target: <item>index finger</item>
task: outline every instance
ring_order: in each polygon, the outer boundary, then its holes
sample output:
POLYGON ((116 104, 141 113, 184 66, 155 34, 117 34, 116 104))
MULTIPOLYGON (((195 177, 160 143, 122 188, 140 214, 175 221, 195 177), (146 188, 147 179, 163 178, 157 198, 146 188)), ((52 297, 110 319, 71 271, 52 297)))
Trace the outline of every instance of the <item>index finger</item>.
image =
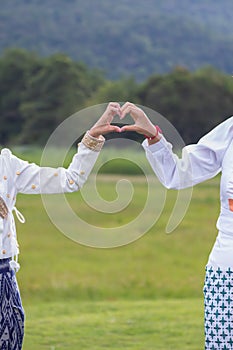
POLYGON ((121 118, 122 119, 127 115, 125 114, 130 114, 134 121, 136 121, 136 115, 133 113, 131 112, 136 111, 137 107, 133 103, 127 102, 121 107, 121 113, 122 111, 121 118))
POLYGON ((110 102, 107 107, 107 109, 109 109, 117 114, 121 117, 121 115, 122 113, 120 104, 116 102, 110 102))
POLYGON ((123 112, 130 107, 133 107, 134 105, 134 104, 129 102, 125 102, 123 105, 122 107, 121 105, 121 111, 123 112))

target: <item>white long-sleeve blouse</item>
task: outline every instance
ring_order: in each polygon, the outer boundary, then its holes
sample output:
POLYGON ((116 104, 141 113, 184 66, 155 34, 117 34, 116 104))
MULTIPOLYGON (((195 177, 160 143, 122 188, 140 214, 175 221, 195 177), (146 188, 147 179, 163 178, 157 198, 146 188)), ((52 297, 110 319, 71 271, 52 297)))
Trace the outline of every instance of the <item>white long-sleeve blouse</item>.
MULTIPOLYGON (((231 237, 231 247, 229 258, 233 267, 233 117, 230 117, 216 127, 203 137, 200 140, 197 144, 188 145, 183 148, 181 157, 179 157, 173 152, 171 144, 162 136, 161 140, 153 145, 149 145, 147 140, 143 141, 143 146, 146 152, 146 156, 153 170, 162 184, 167 188, 180 189, 189 187, 204 181, 213 177, 221 171, 220 193, 221 211, 217 223, 217 227, 220 232, 214 248, 216 254, 217 246, 227 243, 222 241, 227 237, 231 237)), ((223 254, 219 256, 215 255, 214 259, 217 264, 216 258, 222 262, 223 254)))
POLYGON ((93 151, 88 148, 82 143, 79 143, 78 152, 74 156, 71 163, 67 169, 61 167, 57 168, 41 167, 33 163, 29 163, 13 155, 9 149, 2 149, 0 156, 0 195, 6 203, 9 211, 8 215, 5 219, 1 219, 2 229, 0 235, 0 259, 12 257, 12 259, 19 254, 14 218, 12 212, 15 208, 16 198, 18 193, 33 194, 46 194, 70 192, 78 191, 86 181, 93 167, 98 156, 99 152, 93 151))

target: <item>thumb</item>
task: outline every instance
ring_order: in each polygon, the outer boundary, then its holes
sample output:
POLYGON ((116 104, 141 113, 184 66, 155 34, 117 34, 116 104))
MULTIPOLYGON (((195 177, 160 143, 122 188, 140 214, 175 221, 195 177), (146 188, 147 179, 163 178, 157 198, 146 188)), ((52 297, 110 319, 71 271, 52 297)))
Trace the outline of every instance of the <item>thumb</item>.
POLYGON ((138 126, 139 125, 134 124, 132 125, 126 125, 121 128, 121 132, 128 131, 135 131, 133 132, 143 133, 143 129, 138 126))

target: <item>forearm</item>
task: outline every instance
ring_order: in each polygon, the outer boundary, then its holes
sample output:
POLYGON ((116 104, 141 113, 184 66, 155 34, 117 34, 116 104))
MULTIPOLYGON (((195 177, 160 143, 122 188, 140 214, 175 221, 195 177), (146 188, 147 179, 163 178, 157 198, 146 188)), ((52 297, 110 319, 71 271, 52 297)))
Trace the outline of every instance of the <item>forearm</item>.
POLYGON ((189 187, 206 180, 216 175, 221 169, 221 156, 218 158, 218 153, 207 145, 199 144, 187 146, 182 149, 182 153, 180 158, 175 154, 173 152, 172 145, 163 137, 152 145, 151 146, 147 140, 143 142, 143 146, 146 152, 146 156, 154 172, 160 181, 165 187, 175 189, 181 189, 189 187))
POLYGON ((190 165, 187 158, 183 155, 182 159, 179 159, 176 154, 173 153, 171 144, 167 143, 165 139, 161 140, 161 136, 159 140, 147 140, 143 142, 143 146, 146 152, 146 156, 154 172, 158 178, 161 183, 167 188, 178 189, 184 188, 192 186, 191 166, 190 165))
POLYGON ((94 151, 88 148, 82 143, 78 146, 78 151, 74 156, 68 168, 66 169, 62 167, 55 168, 47 167, 41 167, 35 164, 30 164, 16 159, 14 166, 18 171, 12 171, 16 174, 15 181, 17 192, 28 194, 48 194, 78 191, 85 183, 99 155, 99 151, 94 151))

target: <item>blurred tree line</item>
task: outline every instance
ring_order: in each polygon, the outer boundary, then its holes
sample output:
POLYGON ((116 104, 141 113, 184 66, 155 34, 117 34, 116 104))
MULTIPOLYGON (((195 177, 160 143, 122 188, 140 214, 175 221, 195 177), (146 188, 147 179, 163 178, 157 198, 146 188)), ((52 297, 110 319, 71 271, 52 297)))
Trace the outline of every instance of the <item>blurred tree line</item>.
POLYGON ((48 56, 57 52, 63 52, 76 61, 83 61, 90 67, 103 67, 109 79, 117 79, 121 76, 132 74, 138 81, 142 81, 150 76, 155 71, 161 74, 167 73, 177 65, 182 65, 193 71, 207 63, 224 72, 230 74, 232 70, 233 42, 233 34, 231 24, 233 20, 233 0, 227 0, 216 1, 210 0, 145 0, 127 0, 97 0, 52 0, 48 1, 28 0, 13 0, 9 1, 1 1, 0 22, 0 52, 9 47, 17 47, 36 52, 43 56, 48 56))
POLYGON ((186 143, 196 142, 200 137, 226 118, 233 114, 233 78, 222 73, 211 67, 207 67, 191 72, 182 67, 178 67, 169 73, 165 74, 154 74, 142 83, 137 83, 133 77, 125 77, 115 81, 107 80, 101 71, 88 68, 85 64, 73 61, 67 56, 62 54, 56 54, 46 58, 42 58, 23 49, 12 49, 7 51, 0 58, 0 114, 1 118, 0 139, 0 144, 4 145, 15 144, 35 144, 44 145, 51 133, 62 121, 75 112, 91 105, 113 101, 129 101, 152 108, 160 113, 174 125, 181 135, 186 143))

